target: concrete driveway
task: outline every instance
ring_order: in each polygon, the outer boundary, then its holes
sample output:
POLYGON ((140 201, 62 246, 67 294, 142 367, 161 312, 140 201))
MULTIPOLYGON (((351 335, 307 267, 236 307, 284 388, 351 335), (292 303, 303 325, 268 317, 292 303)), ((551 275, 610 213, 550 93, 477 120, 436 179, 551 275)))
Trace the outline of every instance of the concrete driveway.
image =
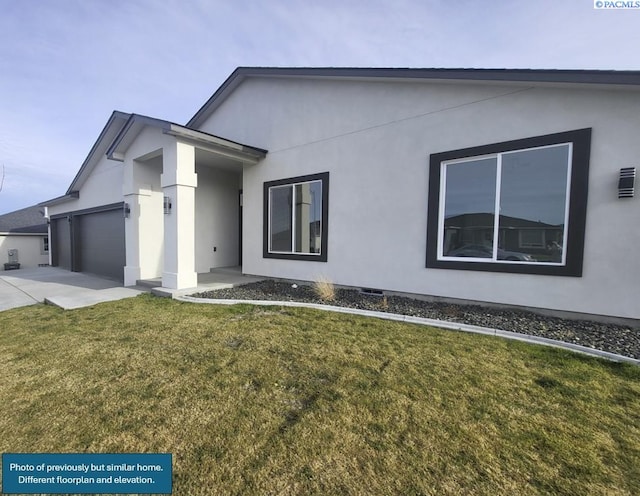
POLYGON ((40 303, 49 303, 65 309, 72 309, 84 307, 107 301, 112 301, 135 296, 145 292, 144 288, 132 287, 123 287, 121 283, 96 276, 73 272, 55 267, 39 267, 5 271, 0 271, 0 311, 40 303))

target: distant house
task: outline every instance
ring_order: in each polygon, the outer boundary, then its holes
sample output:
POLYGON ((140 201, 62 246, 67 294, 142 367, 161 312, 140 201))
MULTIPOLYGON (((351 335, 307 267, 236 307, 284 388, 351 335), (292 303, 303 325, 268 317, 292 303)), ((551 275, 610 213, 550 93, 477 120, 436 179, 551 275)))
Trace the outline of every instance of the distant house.
POLYGON ((45 202, 50 214, 52 261, 56 266, 110 276, 132 286, 139 279, 160 278, 165 289, 194 288, 198 274, 217 267, 238 266, 246 274, 311 281, 322 275, 338 284, 469 301, 639 319, 640 239, 638 198, 617 198, 620 169, 640 166, 640 71, 314 68, 237 68, 185 126, 136 114, 113 112, 64 196, 45 202))
MULTIPOLYGON (((505 251, 504 260, 514 260, 525 259, 514 254, 521 251, 523 255, 529 255, 528 260, 542 262, 562 262, 558 257, 561 253, 563 244, 564 228, 563 224, 554 225, 522 218, 518 218, 500 215, 497 221, 498 228, 497 235, 498 248, 505 251), (507 252, 514 252, 510 256, 507 252)), ((444 222, 443 256, 471 256, 470 252, 465 252, 465 247, 471 245, 483 245, 489 247, 493 246, 496 219, 494 213, 469 213, 446 218, 444 222)), ((490 255, 492 250, 487 250, 490 255)))
POLYGON ((20 268, 36 267, 40 265, 45 265, 49 263, 49 241, 47 220, 44 216, 44 209, 39 206, 32 206, 2 215, 0 215, 0 270, 4 268, 8 269, 17 267, 18 263, 20 268))

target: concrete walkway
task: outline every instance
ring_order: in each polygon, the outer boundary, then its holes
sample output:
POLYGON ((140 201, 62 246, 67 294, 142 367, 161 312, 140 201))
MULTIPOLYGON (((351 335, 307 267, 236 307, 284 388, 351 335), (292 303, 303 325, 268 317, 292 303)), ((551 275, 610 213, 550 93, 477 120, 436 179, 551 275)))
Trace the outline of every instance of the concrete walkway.
POLYGON ((55 267, 38 267, 6 271, 0 271, 0 311, 40 303, 47 303, 66 309, 75 309, 93 305, 101 302, 112 301, 135 296, 145 292, 145 288, 135 287, 124 287, 119 282, 87 274, 74 272, 55 267))
POLYGON ((159 296, 174 297, 217 289, 229 288, 262 280, 263 278, 242 275, 239 267, 215 269, 208 273, 198 274, 198 286, 194 288, 175 290, 162 288, 160 278, 139 282, 140 286, 124 287, 117 281, 83 273, 73 272, 55 267, 39 267, 15 270, 0 271, 0 311, 40 303, 52 304, 64 309, 76 309, 108 301, 113 301, 135 296, 150 291, 159 296))
POLYGON ((211 269, 210 272, 197 274, 198 287, 176 290, 161 287, 161 279, 159 278, 148 280, 138 281, 139 284, 151 288, 152 293, 157 296, 164 297, 177 298, 183 296, 220 289, 226 289, 264 280, 266 278, 255 276, 251 276, 242 274, 240 266, 230 267, 211 269))

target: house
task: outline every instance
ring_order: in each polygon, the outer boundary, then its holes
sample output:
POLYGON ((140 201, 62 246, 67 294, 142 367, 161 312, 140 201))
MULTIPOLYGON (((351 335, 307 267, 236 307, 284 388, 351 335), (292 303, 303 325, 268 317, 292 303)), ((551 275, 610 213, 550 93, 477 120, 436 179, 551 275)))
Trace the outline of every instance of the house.
POLYGON ((49 242, 47 220, 44 216, 44 208, 37 206, 33 206, 0 215, 0 269, 9 270, 13 269, 35 267, 49 264, 49 242))
POLYGON ((632 176, 640 160, 640 71, 309 68, 237 68, 185 126, 137 114, 113 112, 65 195, 44 203, 49 210, 53 265, 114 277, 131 286, 141 279, 162 278, 162 287, 177 290, 197 286, 197 274, 218 267, 239 266, 245 274, 310 281, 322 275, 337 284, 468 301, 485 302, 591 315, 640 319, 639 198, 619 198, 619 185, 632 188, 633 176, 620 180, 621 168, 632 176))

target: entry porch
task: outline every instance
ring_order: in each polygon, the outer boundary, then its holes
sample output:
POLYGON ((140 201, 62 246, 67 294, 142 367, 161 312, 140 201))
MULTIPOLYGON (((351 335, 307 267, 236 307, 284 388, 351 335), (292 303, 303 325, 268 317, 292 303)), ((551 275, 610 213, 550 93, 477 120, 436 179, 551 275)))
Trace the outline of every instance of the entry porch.
POLYGON ((266 155, 266 151, 164 121, 134 114, 106 154, 111 159, 123 162, 126 262, 124 269, 124 286, 134 285, 139 281, 153 281, 154 286, 173 291, 198 287, 201 281, 210 281, 212 270, 224 267, 242 267, 242 196, 243 170, 256 164, 266 155))

